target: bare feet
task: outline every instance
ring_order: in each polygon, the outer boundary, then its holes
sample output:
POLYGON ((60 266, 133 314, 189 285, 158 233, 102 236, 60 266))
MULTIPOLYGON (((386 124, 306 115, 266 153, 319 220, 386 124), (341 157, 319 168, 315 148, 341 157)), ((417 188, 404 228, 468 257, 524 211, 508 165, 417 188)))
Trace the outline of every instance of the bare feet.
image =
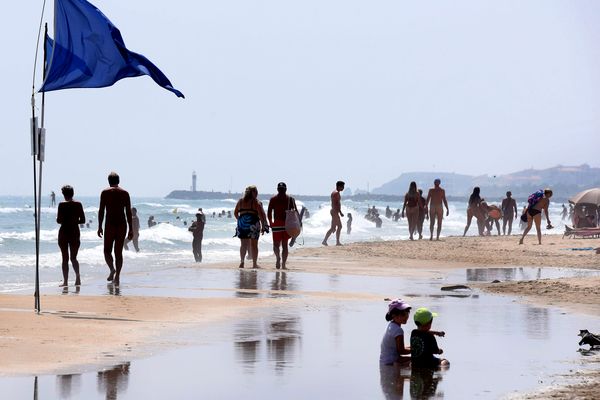
POLYGON ((68 282, 67 281, 63 281, 59 286, 60 287, 66 287, 68 286, 68 282))
POLYGON ((328 246, 327 242, 325 240, 323 241, 322 242, 323 247, 324 246, 328 246))
POLYGON ((252 267, 254 269, 260 269, 261 267, 257 264, 252 267))
POLYGON ((118 276, 116 276, 113 282, 115 286, 119 286, 120 284, 120 280, 118 276))
POLYGON ((288 268, 284 265, 283 264, 282 269, 287 270, 288 268))
POLYGON ((242 268, 243 270, 244 266, 244 262, 242 261, 239 265, 238 269, 239 268, 242 268))
POLYGON ((336 246, 342 246, 344 245, 340 242, 338 242, 337 241, 336 246))
POLYGON ((280 261, 277 261, 276 264, 276 269, 280 269, 281 267, 280 261))
POLYGON ((114 268, 113 270, 112 268, 108 277, 107 276, 107 281, 113 281, 115 272, 114 268))
POLYGON ((419 234, 419 238, 417 239, 421 240, 423 238, 422 234, 419 234))
POLYGON ((522 245, 523 243, 523 239, 522 237, 519 241, 519 245, 522 245))
POLYGON ((81 284, 80 276, 77 276, 76 279, 75 284, 76 286, 80 286, 81 284))

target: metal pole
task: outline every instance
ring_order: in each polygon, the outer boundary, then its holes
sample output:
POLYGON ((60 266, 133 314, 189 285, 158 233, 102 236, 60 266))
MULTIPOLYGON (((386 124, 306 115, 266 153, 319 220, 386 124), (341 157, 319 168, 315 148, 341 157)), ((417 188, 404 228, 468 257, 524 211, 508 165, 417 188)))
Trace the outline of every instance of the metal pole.
MULTIPOLYGON (((41 307, 39 281, 39 264, 40 242, 41 218, 41 201, 42 187, 43 165, 45 154, 45 130, 44 126, 45 118, 45 92, 42 92, 42 103, 39 134, 37 136, 37 158, 39 165, 39 177, 37 194, 36 227, 36 264, 35 287, 35 309, 39 314, 41 311, 41 307)), ((45 81, 46 75, 47 52, 45 44, 48 28, 47 24, 45 24, 45 33, 43 41, 43 78, 45 81)))

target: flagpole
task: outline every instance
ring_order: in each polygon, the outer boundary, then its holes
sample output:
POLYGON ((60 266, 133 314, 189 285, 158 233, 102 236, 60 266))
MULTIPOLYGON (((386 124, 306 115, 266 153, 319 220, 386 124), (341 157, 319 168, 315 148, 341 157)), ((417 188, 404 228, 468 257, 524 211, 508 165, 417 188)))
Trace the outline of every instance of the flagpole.
POLYGON ((35 232, 35 243, 36 255, 35 259, 36 275, 36 285, 34 295, 35 302, 34 303, 34 309, 39 312, 39 300, 38 302, 39 294, 38 280, 39 272, 38 274, 39 266, 39 228, 38 217, 39 213, 38 208, 37 179, 37 175, 36 164, 39 140, 38 139, 38 129, 37 118, 35 115, 35 105, 34 94, 32 94, 32 101, 31 136, 32 155, 33 165, 33 178, 34 210, 35 232))

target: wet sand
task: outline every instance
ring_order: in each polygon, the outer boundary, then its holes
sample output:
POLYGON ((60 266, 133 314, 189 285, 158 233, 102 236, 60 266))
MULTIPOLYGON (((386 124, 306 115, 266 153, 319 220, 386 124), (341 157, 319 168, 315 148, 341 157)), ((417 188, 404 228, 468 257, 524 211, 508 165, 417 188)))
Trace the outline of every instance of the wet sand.
MULTIPOLYGON (((290 300, 277 298, 186 298, 131 296, 74 296, 46 295, 42 297, 45 312, 38 316, 31 311, 32 295, 0 295, 0 356, 3 362, 0 368, 0 375, 47 373, 91 366, 112 364, 119 359, 130 359, 135 352, 155 346, 185 344, 176 342, 177 332, 192 326, 233 317, 250 310, 290 300)), ((292 271, 303 271, 317 273, 383 276, 437 276, 455 268, 527 266, 600 269, 600 257, 591 251, 575 251, 571 248, 598 247, 598 240, 563 239, 559 236, 544 236, 542 246, 534 245, 535 237, 529 237, 525 245, 518 246, 518 236, 481 238, 445 238, 439 242, 419 241, 401 241, 358 243, 339 247, 295 248, 290 255, 288 268, 292 271)), ((600 314, 600 278, 587 277, 488 284, 477 285, 484 290, 513 296, 543 304, 561 306, 580 313, 600 314)), ((597 393, 597 386, 600 382, 600 373, 581 373, 567 388, 553 388, 551 392, 544 392, 545 397, 579 394, 584 398, 590 393, 597 393)), ((210 264, 211 268, 236 269, 237 263, 210 264)), ((266 269, 273 270, 274 259, 262 258, 259 263, 266 269)), ((586 363, 598 363, 597 357, 588 357, 586 363)), ((592 330, 596 327, 574 327, 574 331, 586 328, 592 330)), ((312 293, 316 296, 330 296, 326 293, 312 293)), ((208 265, 194 266, 190 268, 206 268, 208 265)))
POLYGON ((112 364, 143 355, 139 351, 146 351, 161 345, 176 345, 178 331, 198 325, 232 317, 247 310, 270 306, 270 299, 263 299, 259 302, 252 299, 203 299, 148 297, 45 295, 41 297, 43 312, 37 316, 32 310, 33 296, 15 295, 0 295, 0 360, 0 375, 14 375, 56 373, 112 364))

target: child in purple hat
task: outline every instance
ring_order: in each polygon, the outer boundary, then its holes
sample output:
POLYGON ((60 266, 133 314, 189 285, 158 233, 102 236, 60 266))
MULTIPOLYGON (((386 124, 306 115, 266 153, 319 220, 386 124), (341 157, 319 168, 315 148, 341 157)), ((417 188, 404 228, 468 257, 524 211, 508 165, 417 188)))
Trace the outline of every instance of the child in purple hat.
POLYGON ((404 332, 401 325, 407 323, 411 308, 409 304, 400 299, 395 299, 390 302, 388 306, 388 311, 385 316, 385 320, 390 322, 387 327, 381 343, 380 364, 389 365, 397 363, 405 363, 410 361, 410 357, 406 356, 411 354, 410 347, 405 347, 404 342, 404 332))

